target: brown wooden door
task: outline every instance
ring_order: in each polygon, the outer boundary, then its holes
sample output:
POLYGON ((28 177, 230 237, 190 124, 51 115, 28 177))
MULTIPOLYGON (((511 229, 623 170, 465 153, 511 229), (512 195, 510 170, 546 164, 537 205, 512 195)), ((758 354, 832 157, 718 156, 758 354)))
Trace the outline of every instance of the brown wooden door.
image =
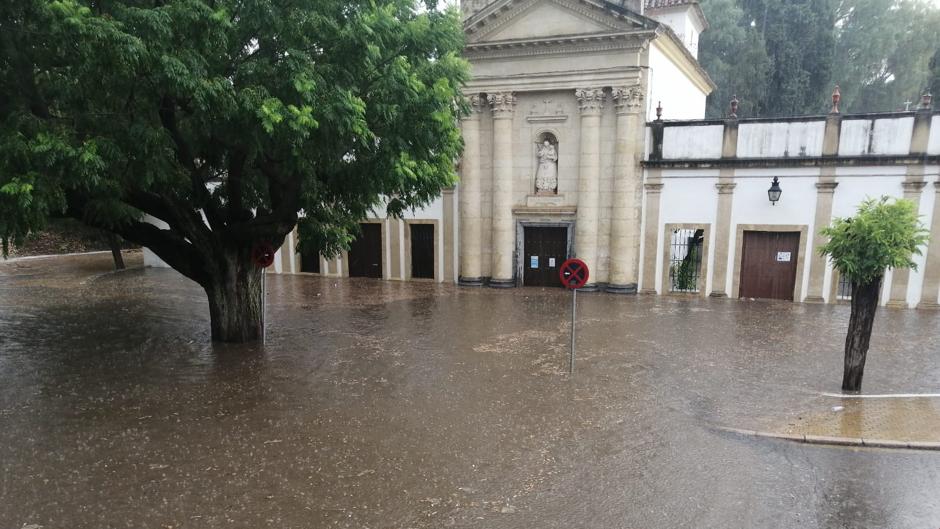
POLYGON ((524 227, 524 238, 523 273, 523 285, 528 286, 537 286, 558 287, 562 286, 558 275, 560 267, 567 257, 567 227, 524 227))
POLYGON ((411 276, 414 278, 434 278, 434 226, 431 224, 410 224, 411 248, 411 276))
POLYGON ((741 272, 740 277, 739 298, 753 298, 793 300, 799 249, 800 232, 775 232, 745 231, 743 239, 741 272))
POLYGON ((382 248, 381 225, 376 223, 362 223, 361 228, 361 235, 352 243, 348 253, 349 263, 349 277, 359 277, 382 278, 382 248))

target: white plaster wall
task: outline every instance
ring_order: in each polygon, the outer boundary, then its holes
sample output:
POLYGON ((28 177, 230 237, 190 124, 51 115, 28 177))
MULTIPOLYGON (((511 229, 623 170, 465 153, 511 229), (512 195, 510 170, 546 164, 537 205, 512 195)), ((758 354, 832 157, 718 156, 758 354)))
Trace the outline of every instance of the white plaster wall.
POLYGON ((657 292, 661 293, 664 270, 662 256, 665 249, 665 225, 675 223, 710 224, 708 245, 709 251, 706 260, 709 273, 705 278, 704 293, 709 294, 712 288, 712 273, 714 261, 715 236, 717 216, 717 191, 715 185, 718 181, 718 171, 698 170, 694 171, 663 171, 663 185, 661 197, 660 221, 656 265, 657 292))
POLYGON ((663 159, 716 159, 721 157, 722 142, 724 125, 707 125, 705 126, 668 126, 663 129, 663 159))
POLYGON ((660 49, 655 39, 649 49, 649 69, 650 93, 647 99, 648 107, 648 120, 654 120, 657 104, 661 101, 663 109, 663 119, 703 119, 705 114, 706 96, 660 49))
POLYGON ((928 154, 935 155, 940 154, 940 115, 932 116, 930 132, 927 150, 928 154))
MULTIPOLYGON (((161 259, 152 251, 148 248, 144 246, 143 251, 144 267, 167 268, 171 267, 161 259)), ((149 215, 145 215, 143 220, 146 222, 154 225, 161 229, 168 229, 169 225, 163 221, 149 215)))
POLYGON ((841 156, 854 156, 866 154, 868 150, 872 121, 867 119, 853 119, 841 121, 840 141, 838 154, 841 156))
POLYGON ((744 224, 787 225, 806 225, 808 229, 805 244, 800 250, 804 264, 802 277, 796 279, 800 283, 798 301, 802 301, 807 295, 809 271, 808 258, 814 232, 815 208, 817 192, 815 185, 817 181, 818 169, 814 168, 801 169, 773 170, 766 169, 737 171, 735 177, 736 185, 731 216, 731 231, 729 235, 729 260, 726 280, 730 290, 735 270, 734 264, 741 258, 735 252, 737 225, 744 224), (780 200, 773 206, 768 199, 767 192, 773 176, 778 176, 783 193, 780 200))
POLYGON ((872 154, 889 155, 904 155, 909 153, 914 121, 914 117, 903 117, 905 118, 882 119, 876 119, 874 122, 874 129, 872 135, 872 154))
POLYGON ((689 6, 685 6, 680 10, 660 11, 650 14, 652 18, 668 26, 673 30, 693 56, 697 57, 698 45, 701 28, 692 14, 692 10, 689 6))
POLYGON ((739 126, 737 152, 738 157, 780 157, 787 156, 791 157, 808 156, 812 157, 821 156, 825 125, 825 121, 819 120, 801 122, 753 123, 743 123, 739 126))

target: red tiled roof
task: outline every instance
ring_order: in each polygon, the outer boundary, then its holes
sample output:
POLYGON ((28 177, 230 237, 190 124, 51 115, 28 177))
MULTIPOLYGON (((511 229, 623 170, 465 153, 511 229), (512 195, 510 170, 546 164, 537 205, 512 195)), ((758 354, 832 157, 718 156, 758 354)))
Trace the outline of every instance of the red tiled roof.
POLYGON ((649 9, 666 8, 699 3, 698 0, 645 0, 645 8, 649 9))

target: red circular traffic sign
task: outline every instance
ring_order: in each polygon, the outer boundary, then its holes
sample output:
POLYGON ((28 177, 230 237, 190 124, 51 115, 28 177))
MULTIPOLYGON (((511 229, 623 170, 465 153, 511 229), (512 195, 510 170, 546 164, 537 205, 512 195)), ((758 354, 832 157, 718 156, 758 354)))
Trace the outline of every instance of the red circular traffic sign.
POLYGON ((577 289, 582 287, 588 282, 589 276, 589 268, 582 260, 575 258, 571 258, 564 261, 559 270, 559 276, 562 283, 567 289, 577 289))
POLYGON ((258 267, 265 268, 273 264, 276 250, 274 248, 270 243, 258 243, 253 246, 251 256, 252 260, 258 267))

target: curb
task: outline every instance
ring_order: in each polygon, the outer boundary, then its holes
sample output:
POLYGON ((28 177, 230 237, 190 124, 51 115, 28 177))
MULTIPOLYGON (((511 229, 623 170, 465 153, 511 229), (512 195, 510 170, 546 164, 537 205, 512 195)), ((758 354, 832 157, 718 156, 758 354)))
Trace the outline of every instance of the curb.
POLYGON ((803 443, 836 446, 875 447, 879 448, 902 449, 931 450, 940 451, 940 442, 920 441, 903 441, 899 440, 825 436, 750 430, 720 426, 715 427, 723 431, 743 436, 777 439, 803 443))

